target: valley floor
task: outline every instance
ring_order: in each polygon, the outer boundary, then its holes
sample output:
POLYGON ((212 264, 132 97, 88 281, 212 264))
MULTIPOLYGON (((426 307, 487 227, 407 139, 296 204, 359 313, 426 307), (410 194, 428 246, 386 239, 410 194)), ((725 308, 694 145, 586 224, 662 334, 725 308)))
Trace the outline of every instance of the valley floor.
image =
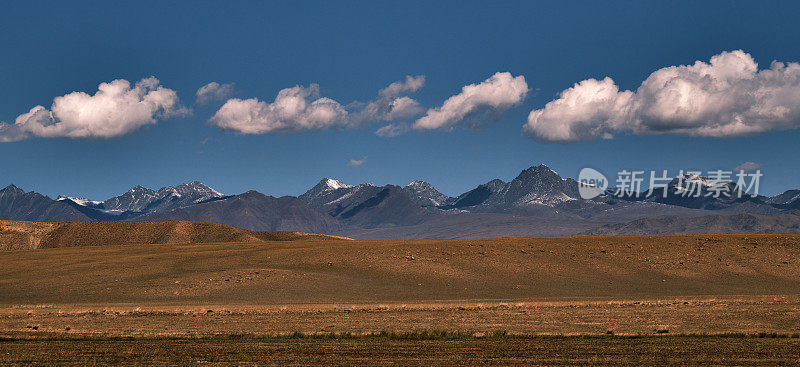
POLYGON ((81 364, 94 363, 229 364, 236 361, 272 364, 405 364, 409 365, 494 364, 800 364, 800 235, 687 235, 681 236, 584 237, 430 241, 349 241, 339 240, 248 243, 97 246, 0 252, 0 364, 43 362, 81 364))

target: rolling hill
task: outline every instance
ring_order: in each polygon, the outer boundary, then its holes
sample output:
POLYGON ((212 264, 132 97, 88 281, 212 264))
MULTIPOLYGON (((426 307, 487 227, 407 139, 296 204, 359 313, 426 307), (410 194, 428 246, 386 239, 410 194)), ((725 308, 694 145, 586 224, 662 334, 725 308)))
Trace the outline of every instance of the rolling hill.
POLYGON ((249 231, 222 224, 184 221, 129 221, 107 222, 92 221, 46 222, 0 221, 0 250, 20 250, 71 247, 140 244, 225 243, 233 242, 252 243, 268 241, 317 240, 330 239, 346 239, 342 237, 328 236, 310 233, 282 231, 275 232, 259 231, 249 231))

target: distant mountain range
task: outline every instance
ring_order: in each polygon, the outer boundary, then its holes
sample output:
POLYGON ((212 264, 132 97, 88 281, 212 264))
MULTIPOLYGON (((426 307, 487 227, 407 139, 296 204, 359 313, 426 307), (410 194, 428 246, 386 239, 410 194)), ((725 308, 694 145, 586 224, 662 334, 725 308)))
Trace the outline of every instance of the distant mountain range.
MULTIPOLYGON (((139 185, 118 196, 102 201, 63 196, 53 199, 34 192, 27 192, 13 185, 0 190, 0 219, 38 221, 192 220, 227 224, 244 229, 269 231, 284 230, 337 234, 366 239, 409 239, 432 238, 549 236, 579 234, 732 233, 800 233, 800 216, 793 211, 800 210, 800 190, 790 190, 772 197, 743 195, 735 198, 710 196, 707 178, 696 176, 677 177, 664 188, 658 188, 649 196, 619 196, 610 190, 589 201, 579 196, 579 182, 570 178, 563 178, 544 164, 524 170, 508 183, 497 178, 455 197, 446 196, 425 181, 414 181, 403 187, 392 185, 378 186, 368 183, 351 186, 336 180, 325 178, 299 197, 286 196, 278 198, 251 191, 236 195, 225 195, 198 181, 154 190, 139 185), (699 185, 700 195, 696 197, 678 195, 688 181, 699 185)), ((733 192, 739 188, 732 182, 724 184, 733 192)))
POLYGON ((137 186, 123 194, 101 202, 82 198, 75 198, 61 195, 57 200, 70 205, 92 219, 101 220, 128 219, 148 213, 161 212, 223 198, 222 194, 199 182, 196 181, 179 185, 175 187, 164 187, 156 191, 142 186, 137 186))
POLYGON ((742 233, 800 233, 800 210, 787 213, 766 216, 748 213, 729 215, 710 215, 698 217, 681 217, 673 216, 653 218, 645 218, 625 223, 609 224, 583 233, 589 235, 648 235, 671 234, 719 234, 742 233))
POLYGON ((248 230, 285 230, 320 233, 335 233, 343 230, 343 225, 329 215, 310 207, 295 197, 287 196, 277 198, 254 191, 250 191, 243 194, 225 197, 214 200, 209 200, 173 209, 146 214, 132 219, 135 220, 187 220, 220 223, 229 225, 248 230))

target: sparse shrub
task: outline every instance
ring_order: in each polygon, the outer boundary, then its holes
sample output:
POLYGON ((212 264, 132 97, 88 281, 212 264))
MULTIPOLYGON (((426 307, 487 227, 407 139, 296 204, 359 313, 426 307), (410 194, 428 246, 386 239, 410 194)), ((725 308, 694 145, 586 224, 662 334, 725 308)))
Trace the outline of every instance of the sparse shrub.
POLYGON ((504 338, 508 336, 508 335, 507 331, 503 330, 499 330, 492 333, 491 336, 495 338, 504 338))

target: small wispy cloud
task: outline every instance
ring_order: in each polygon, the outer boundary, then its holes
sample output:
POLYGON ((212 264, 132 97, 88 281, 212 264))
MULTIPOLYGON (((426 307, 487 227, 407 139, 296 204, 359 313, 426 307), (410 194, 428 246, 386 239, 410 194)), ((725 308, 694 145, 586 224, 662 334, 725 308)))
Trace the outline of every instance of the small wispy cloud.
POLYGON ((367 157, 365 157, 359 160, 354 159, 350 159, 348 163, 347 162, 347 166, 352 167, 357 167, 361 166, 366 163, 367 159, 367 157))
POLYGON ((425 82, 425 75, 419 75, 417 76, 406 76, 405 80, 395 81, 385 88, 379 91, 379 97, 365 104, 356 103, 350 104, 358 110, 350 116, 351 124, 357 126, 364 123, 381 121, 388 122, 409 119, 423 112, 424 110, 417 101, 405 95, 413 93, 422 88, 425 82))
POLYGON ((196 103, 201 105, 217 100, 226 100, 233 92, 234 84, 232 83, 221 84, 217 82, 211 82, 199 88, 196 92, 196 103))
POLYGON ((397 123, 393 123, 380 128, 375 133, 376 135, 384 137, 389 137, 389 138, 398 136, 404 134, 409 128, 407 124, 397 123))
POLYGON ((764 166, 763 165, 758 163, 748 161, 748 162, 743 163, 738 166, 734 168, 734 172, 741 172, 739 171, 750 172, 755 171, 760 169, 764 166))

